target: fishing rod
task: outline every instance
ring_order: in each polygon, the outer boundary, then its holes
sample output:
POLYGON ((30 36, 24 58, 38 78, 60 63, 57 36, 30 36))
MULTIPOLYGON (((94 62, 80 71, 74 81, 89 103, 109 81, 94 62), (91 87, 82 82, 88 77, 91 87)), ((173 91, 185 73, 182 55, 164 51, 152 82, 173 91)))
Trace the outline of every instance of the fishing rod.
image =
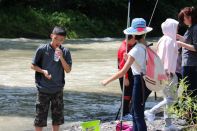
MULTIPOLYGON (((124 75, 123 80, 122 92, 121 105, 121 113, 120 120, 121 126, 120 131, 122 131, 122 122, 123 114, 124 100, 125 85, 125 83, 124 85, 125 81, 126 75, 124 75)), ((130 14, 131 2, 132 4, 133 0, 128 0, 128 5, 127 20, 127 28, 131 27, 130 26, 130 14)), ((126 52, 127 54, 128 46, 128 35, 124 36, 126 37, 126 52)))
MULTIPOLYGON (((148 26, 149 27, 152 21, 152 19, 154 15, 156 8, 158 4, 158 1, 160 0, 157 0, 155 4, 154 8, 149 21, 148 26)), ((146 39, 146 35, 145 33, 145 37, 146 39)))
MULTIPOLYGON (((154 8, 149 21, 148 26, 149 27, 152 21, 152 19, 154 15, 156 8, 158 4, 158 1, 160 0, 157 0, 155 4, 154 8)), ((157 99, 157 95, 155 91, 154 93, 155 97, 155 101, 157 99)), ((146 35, 145 33, 145 37, 146 39, 146 35)))

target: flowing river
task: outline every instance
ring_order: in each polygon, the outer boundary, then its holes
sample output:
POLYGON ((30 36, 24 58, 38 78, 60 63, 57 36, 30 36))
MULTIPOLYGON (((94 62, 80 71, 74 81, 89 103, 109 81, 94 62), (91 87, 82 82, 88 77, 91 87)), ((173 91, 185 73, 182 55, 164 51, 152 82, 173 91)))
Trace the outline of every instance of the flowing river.
MULTIPOLYGON (((100 81, 117 71, 117 51, 121 43, 121 39, 104 38, 100 39, 92 39, 66 40, 63 46, 67 47, 71 52, 73 63, 72 72, 66 75, 66 83, 64 89, 64 104, 65 124, 73 122, 84 121, 95 119, 99 119, 103 121, 107 121, 114 120, 117 112, 120 106, 120 101, 121 93, 118 80, 115 81, 104 87, 100 85, 100 81)), ((33 129, 33 123, 35 112, 36 88, 34 82, 34 71, 30 69, 31 61, 37 47, 42 44, 49 42, 49 40, 27 39, 23 38, 13 39, 2 39, 0 41, 0 131, 27 131, 33 129)), ((48 122, 50 125, 50 116, 48 122)), ((151 107, 151 102, 148 103, 151 107)), ((154 98, 149 98, 150 100, 154 98)))

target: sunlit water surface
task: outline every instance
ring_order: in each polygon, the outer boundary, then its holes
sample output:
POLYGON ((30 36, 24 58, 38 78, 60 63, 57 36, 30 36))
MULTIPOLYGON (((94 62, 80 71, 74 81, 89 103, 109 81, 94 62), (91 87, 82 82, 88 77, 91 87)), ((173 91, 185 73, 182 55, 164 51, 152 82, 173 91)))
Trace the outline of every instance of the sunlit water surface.
MULTIPOLYGON (((100 81, 117 71, 117 50, 121 43, 120 39, 105 38, 101 39, 89 39, 71 40, 67 40, 63 45, 71 51, 73 62, 72 72, 66 75, 66 83, 64 89, 64 105, 65 123, 90 120, 95 119, 99 119, 103 121, 114 120, 120 104, 120 91, 119 84, 117 80, 111 83, 106 87, 100 86, 100 81)), ((33 129, 33 121, 35 113, 36 88, 34 82, 34 71, 30 69, 31 61, 37 47, 42 44, 49 42, 49 40, 41 40, 20 38, 18 39, 0 39, 0 111, 0 130, 5 131, 18 130, 16 131, 33 129)))

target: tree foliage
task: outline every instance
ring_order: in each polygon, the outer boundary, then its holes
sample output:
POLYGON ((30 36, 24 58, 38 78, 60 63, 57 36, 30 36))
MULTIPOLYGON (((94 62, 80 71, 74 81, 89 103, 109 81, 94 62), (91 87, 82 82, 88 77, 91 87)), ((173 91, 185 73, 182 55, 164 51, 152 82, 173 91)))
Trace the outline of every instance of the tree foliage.
MULTIPOLYGON (((126 26, 128 0, 0 0, 0 11, 1 15, 0 22, 0 27, 4 27, 2 31, 7 30, 13 30, 13 24, 8 24, 5 29, 4 25, 5 23, 1 21, 8 21, 11 19, 13 23, 19 27, 24 33, 20 35, 24 35, 26 30, 26 33, 35 38, 39 34, 45 37, 44 33, 48 33, 48 32, 53 25, 59 25, 66 26, 76 37, 80 36, 87 37, 94 37, 98 36, 100 37, 107 36, 118 37, 123 36, 122 31, 126 26), (27 22, 21 23, 19 22, 23 21, 27 21, 31 18, 36 19, 37 28, 41 28, 41 31, 36 33, 32 27, 25 24, 31 24, 27 22), (68 19, 72 19, 71 20, 74 24, 68 22, 68 19), (99 30, 96 28, 102 28, 106 31, 99 30), (20 27, 18 26, 23 24, 24 27, 20 27), (71 17, 69 18, 63 18, 66 16, 71 17), (81 28, 82 28, 85 27, 84 32, 81 28), (85 30, 90 31, 85 33, 85 30), (57 15, 59 18, 55 19, 57 15), (83 19, 81 21, 79 17, 83 19), (46 23, 46 26, 42 25, 46 23), (24 28, 28 27, 28 30, 24 28), (89 34, 91 36, 85 36, 89 34), (67 20, 64 22, 65 19, 67 20), (56 16, 53 15, 56 14, 56 16)), ((184 0, 159 0, 151 25, 154 29, 152 35, 157 36, 161 35, 161 31, 160 26, 163 21, 167 18, 172 18, 177 19, 177 15, 181 8, 188 6, 192 6, 197 5, 197 0, 192 0, 188 1, 184 0)), ((149 22, 156 0, 132 0, 131 9, 131 18, 138 17, 142 17, 147 20, 147 24, 149 22)), ((0 31, 0 35, 2 38, 2 34, 0 31)), ((15 36, 15 34, 11 34, 11 36, 15 36)), ((8 34, 6 36, 10 37, 8 34)))

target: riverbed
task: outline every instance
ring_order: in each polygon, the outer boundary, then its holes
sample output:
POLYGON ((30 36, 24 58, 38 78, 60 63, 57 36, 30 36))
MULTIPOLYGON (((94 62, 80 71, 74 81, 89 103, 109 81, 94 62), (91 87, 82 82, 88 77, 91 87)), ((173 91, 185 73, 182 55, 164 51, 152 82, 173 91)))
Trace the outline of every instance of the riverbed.
MULTIPOLYGON (((64 104, 65 124, 68 123, 98 119, 102 121, 109 121, 114 120, 117 112, 120 106, 120 101, 121 93, 118 80, 111 83, 105 87, 101 86, 100 81, 116 72, 117 70, 117 51, 123 39, 105 38, 94 38, 90 39, 86 39, 70 40, 66 40, 63 46, 69 49, 71 53, 73 61, 73 65, 71 73, 67 74, 65 78, 66 82, 64 89, 64 104)), ((29 39, 24 38, 12 39, 2 39, 0 41, 0 111, 0 130, 9 131, 15 130, 19 131, 24 130, 33 129, 33 121, 35 113, 36 88, 34 82, 34 71, 30 69, 31 61, 37 47, 42 44, 48 43, 51 40, 29 39)), ((154 97, 152 94, 146 107, 148 108, 155 104, 158 101, 154 101, 154 97)), ((51 122, 49 116, 49 125, 51 122)), ((156 41, 154 39, 149 41, 156 41)))

